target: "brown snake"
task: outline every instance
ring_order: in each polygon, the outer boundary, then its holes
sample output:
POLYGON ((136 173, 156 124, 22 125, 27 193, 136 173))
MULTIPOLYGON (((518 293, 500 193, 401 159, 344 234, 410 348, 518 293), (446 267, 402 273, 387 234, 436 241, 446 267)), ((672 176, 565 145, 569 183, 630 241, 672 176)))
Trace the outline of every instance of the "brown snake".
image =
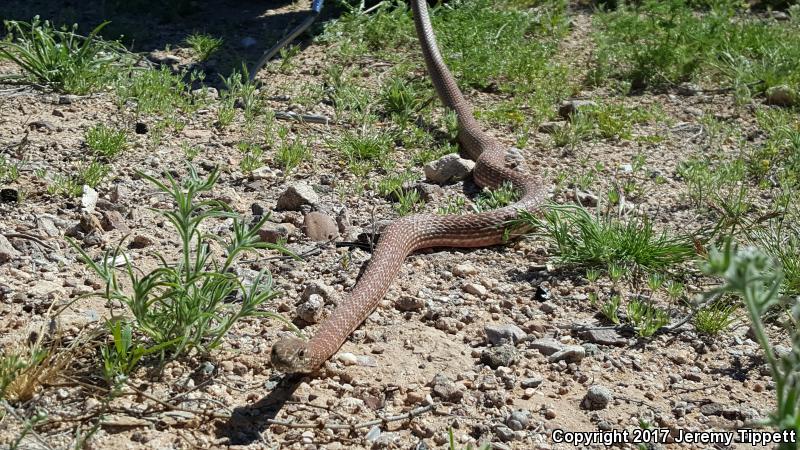
POLYGON ((476 160, 473 178, 480 187, 496 188, 508 181, 522 194, 519 201, 507 207, 472 215, 445 215, 419 214, 398 219, 388 226, 381 236, 366 270, 350 294, 321 325, 312 339, 307 342, 296 338, 284 338, 273 345, 271 353, 272 364, 275 369, 290 373, 306 373, 315 371, 337 351, 349 335, 368 317, 385 294, 407 255, 419 249, 431 247, 482 247, 503 243, 506 222, 516 217, 519 210, 533 211, 541 206, 546 197, 546 190, 541 179, 524 172, 522 157, 517 149, 503 147, 500 143, 483 132, 473 116, 471 105, 466 101, 439 52, 428 14, 426 0, 411 0, 417 34, 420 41, 424 58, 435 89, 443 104, 457 113, 459 127, 458 141, 470 158, 476 160))

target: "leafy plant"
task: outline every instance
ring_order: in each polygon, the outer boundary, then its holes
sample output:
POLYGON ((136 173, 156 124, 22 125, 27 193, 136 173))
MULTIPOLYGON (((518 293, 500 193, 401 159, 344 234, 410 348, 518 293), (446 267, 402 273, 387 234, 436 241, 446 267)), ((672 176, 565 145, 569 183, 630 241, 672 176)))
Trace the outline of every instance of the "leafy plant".
POLYGON ((736 304, 719 300, 701 308, 695 313, 694 320, 695 328, 702 333, 710 335, 716 335, 725 330, 737 319, 734 314, 738 308, 736 304))
POLYGON ((21 163, 12 163, 7 159, 5 155, 0 155, 0 183, 10 183, 15 181, 19 178, 20 174, 20 170, 21 163))
POLYGON ((102 41, 97 35, 109 22, 104 22, 93 29, 87 37, 76 35, 77 24, 70 29, 57 30, 47 21, 41 21, 37 15, 30 23, 15 21, 4 21, 11 39, 0 41, 0 58, 12 61, 24 71, 29 81, 44 84, 66 92, 83 94, 97 90, 113 75, 115 64, 121 61, 124 48, 119 43, 102 41))
POLYGON ((608 213, 591 214, 584 208, 574 205, 551 205, 544 208, 541 218, 524 211, 520 212, 515 224, 533 227, 555 244, 560 262, 572 265, 597 266, 616 265, 641 268, 647 270, 662 270, 692 258, 695 253, 691 241, 683 237, 668 236, 666 232, 656 233, 650 220, 646 217, 639 219, 634 217, 624 220, 615 217, 608 213))
POLYGON ((282 165, 285 173, 287 174, 303 162, 311 159, 311 153, 309 147, 304 143, 298 139, 288 141, 284 140, 277 150, 275 158, 278 163, 282 165))
MULTIPOLYGON (((135 331, 143 334, 153 345, 143 352, 156 351, 163 356, 167 354, 176 357, 190 350, 207 352, 217 346, 231 327, 242 318, 261 315, 279 317, 271 313, 259 311, 258 307, 275 296, 270 275, 264 269, 248 282, 241 281, 233 269, 240 255, 260 249, 286 250, 277 245, 261 242, 257 232, 267 219, 266 217, 251 226, 221 202, 214 200, 198 200, 198 196, 211 190, 218 178, 218 172, 212 172, 205 180, 199 177, 190 165, 188 178, 180 182, 167 173, 165 183, 145 174, 140 174, 173 200, 176 205, 174 210, 158 210, 175 229, 180 241, 180 254, 176 263, 172 264, 159 254, 160 266, 147 274, 139 275, 119 246, 106 252, 97 263, 74 242, 70 241, 83 260, 103 281, 105 288, 99 295, 110 301, 117 301, 127 306, 134 320, 131 324, 135 331), (218 219, 231 220, 232 234, 227 238, 204 231, 204 222, 218 219), (124 259, 124 271, 132 288, 130 293, 120 285, 114 263, 124 259), (218 260, 213 258, 213 245, 222 245, 224 258, 218 260)), ((132 362, 144 351, 127 338, 123 325, 117 328, 119 339, 115 338, 114 355, 109 351, 109 360, 119 368, 129 370, 132 362)))
POLYGON ((108 158, 113 158, 126 149, 128 145, 128 140, 127 135, 124 130, 118 130, 110 127, 104 124, 97 124, 88 130, 85 135, 86 145, 93 151, 96 156, 102 156, 108 158))
POLYGON ((481 212, 504 207, 516 202, 519 198, 519 192, 515 189, 511 183, 506 182, 496 189, 484 189, 475 200, 474 208, 475 212, 481 212))
POLYGON ((239 164, 239 166, 243 173, 248 174, 261 167, 264 165, 263 158, 264 150, 259 146, 255 144, 244 142, 237 144, 237 149, 244 155, 239 164))
POLYGON ((199 61, 207 61, 213 54, 217 52, 224 42, 221 38, 216 38, 208 34, 194 33, 186 37, 185 41, 192 49, 192 50, 199 61))
MULTIPOLYGON (((720 249, 714 248, 710 251, 705 270, 709 275, 722 277, 723 284, 707 293, 706 298, 712 298, 725 293, 732 293, 741 297, 744 302, 755 339, 762 348, 775 385, 777 408, 770 416, 768 424, 775 426, 780 430, 792 431, 796 434, 800 433, 800 334, 798 327, 800 316, 800 303, 796 300, 787 302, 790 313, 789 337, 792 343, 792 350, 779 358, 766 332, 763 316, 770 308, 779 307, 782 303, 780 295, 783 273, 773 260, 755 248, 739 248, 728 239, 720 249)), ((794 449, 796 443, 780 443, 778 448, 782 450, 794 449)))
POLYGON ((666 311, 656 307, 649 302, 645 302, 637 298, 628 302, 627 309, 627 319, 635 329, 637 334, 641 337, 650 337, 661 328, 669 323, 669 317, 666 311))

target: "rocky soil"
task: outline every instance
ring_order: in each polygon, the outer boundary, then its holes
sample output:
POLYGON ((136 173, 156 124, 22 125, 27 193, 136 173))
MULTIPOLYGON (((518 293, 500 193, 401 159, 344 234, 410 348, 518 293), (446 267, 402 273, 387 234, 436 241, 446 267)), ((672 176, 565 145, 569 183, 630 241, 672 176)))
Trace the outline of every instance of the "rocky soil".
MULTIPOLYGON (((553 429, 576 431, 634 429, 643 425, 671 430, 731 430, 765 417, 774 406, 774 385, 744 319, 717 338, 701 336, 689 325, 646 341, 608 328, 587 299, 591 291, 610 292, 611 285, 589 283, 582 271, 563 270, 551 264, 552 249, 542 240, 526 239, 495 247, 471 250, 433 249, 410 255, 380 306, 348 340, 323 375, 290 379, 270 368, 269 346, 288 331, 274 319, 247 319, 234 327, 219 350, 168 362, 160 375, 145 364, 133 374, 127 393, 108 404, 94 349, 76 350, 67 366, 29 401, 15 407, 20 415, 43 409, 49 417, 22 441, 21 448, 45 448, 37 436, 54 448, 64 448, 75 439, 76 425, 85 431, 107 410, 86 448, 318 448, 445 448, 451 428, 457 448, 489 442, 494 449, 575 448, 552 440, 553 429)), ((248 256, 238 269, 243 276, 268 268, 282 294, 265 307, 289 317, 310 336, 318 323, 351 290, 370 255, 370 245, 350 245, 397 216, 390 201, 363 187, 363 180, 348 171, 329 142, 347 125, 288 122, 292 136, 301 136, 310 143, 314 157, 286 177, 274 163, 247 177, 237 166, 243 154, 235 147, 245 134, 240 115, 230 128, 214 128, 215 104, 186 118, 186 127, 154 145, 147 131, 137 134, 136 120, 120 113, 112 95, 68 96, 15 86, 0 86, 0 153, 25 162, 20 180, 7 186, 0 208, 0 290, 0 338, 6 346, 42 328, 59 308, 58 325, 64 346, 98 329, 113 307, 100 299, 80 297, 102 287, 65 239, 71 236, 95 258, 127 236, 125 253, 145 273, 157 265, 156 253, 175 256, 176 236, 164 219, 149 208, 170 206, 137 171, 159 175, 165 168, 185 176, 183 144, 201 149, 194 161, 203 175, 216 168, 223 174, 212 195, 246 217, 273 212, 261 235, 268 241, 286 240, 289 249, 305 257, 298 261, 267 251, 248 256), (112 177, 76 199, 46 194, 47 180, 34 176, 37 170, 60 171, 75 166, 85 153, 84 130, 101 121, 128 128, 133 147, 112 163, 112 177)), ((646 190, 628 206, 655 218, 659 228, 678 234, 703 226, 686 199, 685 188, 676 173, 676 163, 706 147, 708 136, 699 118, 708 112, 745 130, 755 130, 752 113, 735 106, 728 93, 680 93, 676 90, 624 98, 627 106, 660 106, 667 120, 635 126, 634 135, 665 135, 661 142, 603 140, 581 144, 573 153, 553 148, 547 126, 533 131, 523 153, 530 167, 555 187, 556 174, 601 161, 605 166, 590 193, 553 189, 553 201, 572 202, 577 194, 585 204, 625 174, 637 153, 647 156, 646 170, 639 179, 646 190)), ((303 104, 294 101, 303 86, 320 86, 329 57, 323 44, 310 44, 296 57, 291 74, 266 70, 258 76, 269 108, 332 117, 337 115, 329 103, 303 104)), ((451 196, 474 196, 479 190, 470 179, 439 184, 423 180, 437 177, 415 166, 428 212, 433 212, 451 196)), ((564 44, 563 57, 586 47, 590 16, 576 10, 573 34, 564 44)), ((0 423, 0 442, 11 442, 23 425, 8 413, 0 423)), ((390 69, 382 61, 364 61, 365 79, 378 81, 390 69)), ((690 275, 686 293, 691 296, 709 288, 708 280, 690 275)), ((469 93, 478 106, 498 101, 490 93, 469 93)), ((580 92, 576 97, 601 101, 610 94, 601 90, 580 92)), ((496 128, 489 132, 511 146, 515 139, 506 129, 496 128)), ((672 320, 679 321, 689 310, 675 305, 672 320)), ((651 448, 710 448, 666 443, 651 448)), ((14 67, 3 64, 0 73, 14 72, 14 67)))

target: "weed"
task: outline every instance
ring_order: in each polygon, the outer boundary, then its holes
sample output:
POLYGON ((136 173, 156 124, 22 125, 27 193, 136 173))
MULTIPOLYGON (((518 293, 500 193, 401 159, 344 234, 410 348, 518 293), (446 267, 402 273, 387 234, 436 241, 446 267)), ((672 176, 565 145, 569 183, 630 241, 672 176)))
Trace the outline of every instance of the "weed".
MULTIPOLYGON (((768 256, 754 248, 739 248, 728 239, 721 249, 713 248, 709 253, 708 261, 704 268, 707 274, 722 277, 724 283, 706 294, 706 298, 713 298, 725 293, 732 293, 741 297, 745 305, 755 339, 762 348, 775 385, 777 408, 770 416, 769 423, 780 429, 800 434, 800 373, 797 369, 800 364, 800 332, 797 327, 800 320, 800 303, 795 301, 790 303, 790 324, 788 334, 792 344, 791 351, 779 358, 767 335, 762 317, 769 309, 780 304, 781 300, 779 293, 782 285, 782 272, 768 256)), ((796 448, 795 442, 778 445, 779 450, 787 450, 796 448)))
POLYGON ((263 166, 263 158, 264 150, 259 146, 251 143, 244 142, 237 144, 238 150, 244 155, 239 164, 239 166, 243 173, 248 174, 252 173, 255 170, 263 166))
POLYGON ((277 150, 275 158, 277 163, 283 167, 285 174, 287 174, 303 162, 311 159, 311 152, 308 146, 297 138, 293 140, 289 141, 284 140, 277 150))
MULTIPOLYGON (((191 112, 196 108, 192 102, 191 85, 184 80, 185 73, 173 74, 168 67, 163 67, 157 70, 136 70, 132 72, 130 79, 119 80, 116 84, 116 90, 119 106, 125 105, 128 101, 135 102, 136 112, 140 114, 155 114, 165 116, 172 116, 180 112, 191 112)), ((191 82, 201 79, 202 75, 193 71, 189 76, 191 82)))
POLYGON ((635 267, 647 270, 662 270, 692 258, 695 253, 691 241, 682 237, 670 237, 664 232, 658 234, 654 231, 651 221, 646 217, 641 219, 633 218, 624 221, 607 213, 603 214, 599 212, 593 217, 586 209, 573 205, 552 205, 545 208, 541 219, 534 215, 526 212, 520 212, 516 223, 537 229, 555 243, 560 261, 566 264, 593 266, 617 265, 621 267, 635 267))
POLYGON ((800 80, 800 41, 788 37, 798 37, 796 26, 791 23, 767 22, 749 14, 739 14, 735 2, 711 2, 710 11, 699 13, 692 10, 690 0, 648 0, 634 3, 621 2, 617 9, 596 15, 596 65, 589 77, 591 83, 600 84, 609 76, 629 81, 634 88, 682 82, 702 77, 718 84, 735 87, 738 97, 749 97, 752 90, 757 94, 779 84, 797 85, 800 80))
POLYGON ((97 124, 88 130, 85 135, 86 144, 93 152, 97 156, 108 158, 113 158, 123 151, 128 147, 128 140, 127 135, 124 130, 120 130, 112 128, 104 124, 97 124))
POLYGON ((636 298, 628 302, 627 309, 627 319, 636 330, 637 335, 645 338, 650 337, 661 328, 665 326, 669 323, 669 317, 666 311, 656 307, 649 303, 636 298))
POLYGON ((100 89, 116 72, 115 65, 122 60, 124 48, 118 43, 102 41, 97 35, 109 22, 104 22, 93 29, 87 37, 82 37, 76 34, 77 24, 70 29, 57 30, 47 21, 42 22, 37 15, 30 23, 6 20, 5 24, 11 39, 0 41, 0 60, 5 59, 12 61, 24 71, 28 80, 47 85, 65 92, 83 94, 100 89))
POLYGON ((186 160, 191 162, 200 154, 201 150, 199 147, 193 146, 183 141, 180 146, 184 154, 186 160))
POLYGON ((449 197, 444 205, 440 206, 437 210, 437 213, 441 215, 459 214, 463 214, 465 210, 466 204, 466 200, 462 197, 457 196, 455 197, 449 197))
POLYGON ((515 202, 519 199, 519 192, 515 189, 511 183, 506 182, 496 189, 484 189, 475 200, 474 209, 477 213, 507 206, 515 202))
POLYGON ((751 230, 748 234, 749 240, 766 252, 780 263, 783 271, 783 292, 788 295, 800 295, 800 226, 786 220, 775 219, 767 222, 751 230))
POLYGON ((418 211, 421 206, 424 202, 421 197, 418 190, 414 189, 399 189, 394 192, 394 195, 398 201, 394 206, 395 209, 400 216, 404 216, 414 212, 418 211))
POLYGON ((85 184, 95 189, 105 178, 108 174, 110 170, 108 166, 98 161, 93 161, 88 165, 79 169, 78 171, 70 175, 58 174, 54 176, 52 181, 47 187, 47 192, 52 195, 64 195, 68 197, 77 197, 81 195, 85 184))
MULTIPOLYGON (((211 190, 219 175, 213 171, 205 180, 199 177, 194 168, 189 166, 189 177, 179 182, 167 173, 165 182, 145 174, 141 175, 174 201, 177 206, 172 210, 158 210, 174 228, 180 240, 180 253, 177 264, 171 264, 159 254, 160 266, 151 272, 140 276, 125 254, 120 254, 121 243, 114 249, 109 249, 97 263, 73 241, 69 241, 82 259, 103 281, 105 288, 96 294, 110 301, 117 301, 127 306, 133 317, 132 328, 146 337, 159 354, 174 357, 191 350, 203 353, 215 348, 234 324, 242 318, 270 314, 257 310, 259 306, 276 295, 272 289, 271 276, 263 270, 249 283, 242 282, 234 273, 235 264, 241 254, 265 248, 283 250, 279 246, 260 241, 257 232, 268 217, 250 226, 221 202, 213 200, 198 201, 198 196, 211 190), (233 232, 228 239, 202 230, 207 220, 230 219, 233 232), (113 262, 124 258, 124 270, 132 287, 130 293, 120 285, 113 262), (213 258, 213 247, 222 244, 224 258, 218 261, 213 258)), ((109 361, 122 364, 113 367, 129 369, 131 359, 141 352, 127 336, 125 325, 112 325, 111 331, 120 335, 113 345, 117 360, 109 353, 109 361), (117 349, 118 343, 123 354, 117 349)))
POLYGON ((20 169, 21 163, 12 163, 7 159, 5 155, 0 155, 0 183, 12 183, 19 179, 20 173, 20 169))
POLYGON ((217 52, 222 45, 223 41, 221 38, 216 38, 207 34, 194 33, 185 38, 185 43, 189 45, 199 61, 207 61, 213 54, 217 52))
POLYGON ((735 304, 719 300, 698 310, 695 315, 694 320, 695 327, 699 332, 710 335, 716 335, 725 330, 737 319, 734 314, 738 308, 735 304))
POLYGON ((342 134, 334 144, 347 161, 353 171, 360 171, 369 166, 362 165, 362 163, 378 163, 385 159, 392 148, 392 141, 390 135, 376 131, 368 131, 362 128, 360 131, 354 132, 349 130, 342 134))
POLYGON ((279 50, 280 64, 278 70, 282 73, 289 73, 294 67, 294 59, 300 52, 300 47, 296 45, 289 45, 284 47, 279 50))
POLYGON ((418 93, 412 84, 400 78, 393 78, 390 82, 384 86, 382 96, 385 110, 391 115, 397 118, 398 122, 402 124, 408 120, 421 103, 418 93))
MULTIPOLYGON (((621 299, 620 295, 612 295, 607 301, 599 305, 599 310, 602 315, 612 323, 616 325, 620 325, 621 321, 618 315, 619 308, 621 303, 621 299)), ((590 302, 594 305, 598 305, 599 301, 597 298, 597 294, 591 292, 590 297, 590 302)))

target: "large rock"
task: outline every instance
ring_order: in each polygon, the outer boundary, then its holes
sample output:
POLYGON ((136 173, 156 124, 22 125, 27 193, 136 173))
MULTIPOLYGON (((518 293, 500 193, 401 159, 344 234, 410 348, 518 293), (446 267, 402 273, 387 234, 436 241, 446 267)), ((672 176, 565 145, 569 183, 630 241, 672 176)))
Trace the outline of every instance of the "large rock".
POLYGON ((276 207, 280 210, 300 210, 300 206, 307 205, 314 206, 319 202, 319 198, 317 194, 309 184, 298 182, 287 187, 285 191, 278 198, 276 207))
POLYGON ((437 160, 429 163, 424 166, 424 172, 427 180, 436 183, 441 184, 453 181, 458 181, 467 178, 475 166, 475 162, 461 158, 457 153, 452 153, 443 156, 437 160))
POLYGON ((787 85, 781 85, 770 88, 766 93, 766 98, 767 104, 786 107, 790 107, 796 104, 798 100, 798 94, 787 85))
POLYGON ((485 326, 484 330, 486 335, 486 339, 489 344, 493 346, 497 346, 506 343, 516 344, 526 338, 527 335, 524 331, 514 324, 491 324, 485 326))

